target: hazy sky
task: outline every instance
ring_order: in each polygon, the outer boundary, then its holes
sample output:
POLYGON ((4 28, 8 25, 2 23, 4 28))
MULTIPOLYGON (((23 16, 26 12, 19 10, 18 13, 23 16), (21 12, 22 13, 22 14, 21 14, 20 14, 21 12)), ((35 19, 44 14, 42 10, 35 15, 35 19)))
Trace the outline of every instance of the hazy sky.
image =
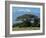
POLYGON ((17 17, 25 14, 31 14, 31 13, 37 16, 40 16, 40 8, 36 8, 28 7, 12 7, 12 19, 13 23, 14 23, 17 17))

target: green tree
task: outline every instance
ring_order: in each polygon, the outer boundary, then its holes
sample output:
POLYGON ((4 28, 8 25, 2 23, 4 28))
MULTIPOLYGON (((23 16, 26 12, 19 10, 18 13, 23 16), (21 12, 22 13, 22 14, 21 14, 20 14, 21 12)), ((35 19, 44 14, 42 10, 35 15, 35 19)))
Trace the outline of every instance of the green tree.
POLYGON ((23 23, 17 23, 16 26, 21 27, 29 27, 34 26, 32 27, 40 26, 40 18, 37 18, 39 17, 32 14, 24 14, 24 15, 17 17, 16 21, 23 21, 23 23), (29 21, 33 20, 31 19, 34 18, 34 23, 32 23, 29 21))

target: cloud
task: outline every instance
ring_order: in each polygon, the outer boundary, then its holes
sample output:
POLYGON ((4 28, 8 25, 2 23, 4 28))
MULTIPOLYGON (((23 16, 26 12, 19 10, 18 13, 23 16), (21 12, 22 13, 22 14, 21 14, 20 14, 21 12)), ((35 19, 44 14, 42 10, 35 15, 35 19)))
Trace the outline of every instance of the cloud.
POLYGON ((24 11, 24 9, 19 9, 16 11, 24 11))
POLYGON ((29 9, 19 9, 16 11, 23 12, 31 12, 31 10, 29 9))
POLYGON ((30 12, 32 11, 28 9, 24 9, 28 12, 30 12))

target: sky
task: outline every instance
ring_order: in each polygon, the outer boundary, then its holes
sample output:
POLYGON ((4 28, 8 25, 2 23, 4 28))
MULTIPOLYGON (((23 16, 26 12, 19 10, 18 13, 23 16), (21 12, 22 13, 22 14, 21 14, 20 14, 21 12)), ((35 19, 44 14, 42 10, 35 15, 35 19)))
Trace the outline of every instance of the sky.
POLYGON ((17 22, 15 21, 17 17, 25 14, 33 14, 37 16, 40 16, 40 8, 36 8, 28 7, 12 7, 12 19, 13 23, 17 22))

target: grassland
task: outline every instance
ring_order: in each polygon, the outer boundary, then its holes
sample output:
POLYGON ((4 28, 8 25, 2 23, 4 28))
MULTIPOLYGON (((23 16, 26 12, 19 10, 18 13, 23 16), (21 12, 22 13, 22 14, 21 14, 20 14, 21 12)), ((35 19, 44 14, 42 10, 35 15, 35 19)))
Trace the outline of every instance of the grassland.
POLYGON ((23 28, 15 27, 11 30, 15 31, 19 31, 28 30, 40 30, 40 27, 27 27, 23 28))

